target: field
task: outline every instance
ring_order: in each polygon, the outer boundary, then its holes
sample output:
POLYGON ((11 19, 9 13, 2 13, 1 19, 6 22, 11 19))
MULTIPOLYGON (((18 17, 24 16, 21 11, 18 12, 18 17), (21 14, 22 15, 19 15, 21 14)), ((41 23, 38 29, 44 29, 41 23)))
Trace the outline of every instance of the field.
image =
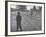
MULTIPOLYGON (((21 15, 22 19, 22 21, 21 19, 22 23, 21 21, 22 31, 37 31, 41 30, 41 15, 40 17, 41 13, 39 12, 38 16, 37 13, 34 17, 34 15, 30 16, 32 15, 21 15)), ((12 12, 11 15, 11 30, 12 32, 16 32, 17 29, 16 18, 17 15, 14 15, 18 12, 14 13, 16 12, 12 12)))

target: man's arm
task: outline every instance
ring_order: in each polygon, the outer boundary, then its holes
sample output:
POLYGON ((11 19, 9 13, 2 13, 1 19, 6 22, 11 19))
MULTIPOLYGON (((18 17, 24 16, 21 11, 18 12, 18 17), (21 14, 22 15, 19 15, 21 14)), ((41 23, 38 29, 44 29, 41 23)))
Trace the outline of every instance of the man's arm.
POLYGON ((20 16, 21 21, 22 19, 22 17, 20 16))

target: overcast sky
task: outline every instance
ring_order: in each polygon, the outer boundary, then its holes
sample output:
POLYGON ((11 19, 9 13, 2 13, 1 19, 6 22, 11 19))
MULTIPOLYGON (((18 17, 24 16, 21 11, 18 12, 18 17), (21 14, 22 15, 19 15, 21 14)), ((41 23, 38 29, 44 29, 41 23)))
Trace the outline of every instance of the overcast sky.
MULTIPOLYGON (((33 8, 33 6, 29 5, 26 6, 27 10, 29 10, 33 8)), ((17 8, 19 7, 15 7, 18 5, 12 5, 9 7, 14 8, 18 9, 17 8)), ((39 9, 39 6, 36 6, 36 9, 39 9)))

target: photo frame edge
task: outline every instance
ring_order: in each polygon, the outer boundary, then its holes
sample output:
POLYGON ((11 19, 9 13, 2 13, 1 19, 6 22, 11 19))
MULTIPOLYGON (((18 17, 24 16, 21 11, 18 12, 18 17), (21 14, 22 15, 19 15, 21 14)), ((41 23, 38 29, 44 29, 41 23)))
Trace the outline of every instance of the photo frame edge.
POLYGON ((23 35, 21 36, 26 35, 34 35, 45 34, 45 3, 37 2, 31 2, 19 1, 5 1, 5 36, 19 36, 23 35), (40 33, 32 34, 26 34, 14 35, 8 35, 8 25, 7 27, 8 23, 8 9, 7 5, 8 7, 8 2, 16 2, 27 3, 35 3, 40 4, 44 4, 44 33, 40 33))

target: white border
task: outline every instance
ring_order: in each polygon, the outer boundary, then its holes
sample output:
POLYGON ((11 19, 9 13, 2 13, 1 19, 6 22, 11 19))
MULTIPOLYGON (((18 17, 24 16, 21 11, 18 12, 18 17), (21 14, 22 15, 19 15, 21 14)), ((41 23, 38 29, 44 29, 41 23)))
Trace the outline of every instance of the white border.
POLYGON ((40 33, 44 33, 44 4, 38 4, 26 3, 22 3, 12 2, 8 2, 8 35, 12 35, 23 34, 29 34, 40 33), (30 31, 18 32, 10 32, 10 4, 22 5, 31 5, 35 6, 33 5, 38 6, 42 6, 42 31, 30 31))

